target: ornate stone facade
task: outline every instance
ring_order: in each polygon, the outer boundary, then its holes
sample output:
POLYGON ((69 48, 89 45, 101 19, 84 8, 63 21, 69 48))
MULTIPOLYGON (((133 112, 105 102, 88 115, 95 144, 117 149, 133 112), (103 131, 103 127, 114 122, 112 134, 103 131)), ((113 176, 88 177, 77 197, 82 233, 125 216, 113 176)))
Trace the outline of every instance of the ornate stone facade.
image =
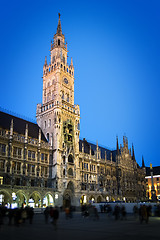
MULTIPOLYGON (((18 186, 22 186, 21 190, 27 204, 29 200, 34 193, 38 194, 36 206, 42 206, 46 204, 46 198, 47 194, 53 198, 52 203, 59 206, 71 204, 77 206, 84 203, 114 200, 136 201, 145 199, 145 172, 144 168, 140 168, 135 160, 133 146, 131 151, 128 147, 128 142, 126 137, 123 138, 123 146, 119 146, 117 137, 117 148, 113 151, 101 147, 87 142, 85 139, 79 140, 80 128, 80 110, 79 106, 74 104, 74 68, 72 58, 69 66, 67 60, 67 46, 64 36, 62 32, 60 16, 59 17, 57 31, 51 43, 51 55, 50 63, 47 63, 47 58, 45 58, 45 63, 43 69, 43 97, 42 104, 37 104, 37 109, 36 114, 38 126, 32 126, 34 130, 38 128, 38 135, 31 139, 28 133, 31 123, 21 120, 26 123, 24 134, 18 135, 14 128, 13 123, 18 121, 10 115, 10 128, 6 129, 3 123, 1 126, 1 132, 5 132, 4 136, 0 133, 0 158, 1 164, 0 171, 0 175, 2 179, 1 190, 1 194, 8 185, 9 192, 14 186, 14 192, 18 194, 18 186), (19 185, 15 179, 19 179, 19 185), (41 130, 43 137, 42 141, 41 130)), ((31 198, 36 200, 36 197, 31 198)))

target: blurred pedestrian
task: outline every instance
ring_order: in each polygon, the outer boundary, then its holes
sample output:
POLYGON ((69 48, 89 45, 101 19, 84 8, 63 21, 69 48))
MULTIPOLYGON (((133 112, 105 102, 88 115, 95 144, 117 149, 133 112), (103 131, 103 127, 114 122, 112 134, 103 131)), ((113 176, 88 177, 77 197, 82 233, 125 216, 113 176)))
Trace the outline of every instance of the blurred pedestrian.
POLYGON ((59 212, 57 207, 56 206, 53 210, 53 224, 55 228, 56 231, 57 229, 57 224, 59 217, 59 212))
POLYGON ((115 216, 115 220, 118 220, 119 218, 120 212, 120 208, 117 204, 114 209, 113 215, 115 216))
POLYGON ((44 211, 45 221, 46 224, 48 224, 49 212, 49 207, 47 206, 44 211))

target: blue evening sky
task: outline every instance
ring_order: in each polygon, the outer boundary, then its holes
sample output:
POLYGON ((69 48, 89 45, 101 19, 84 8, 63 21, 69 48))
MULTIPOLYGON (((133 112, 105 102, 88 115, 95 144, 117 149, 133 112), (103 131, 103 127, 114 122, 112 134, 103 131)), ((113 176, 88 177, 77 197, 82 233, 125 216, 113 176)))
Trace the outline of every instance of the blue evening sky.
POLYGON ((119 143, 123 144, 123 135, 128 136, 129 148, 134 144, 136 160, 141 165, 142 154, 148 167, 151 161, 154 166, 160 165, 160 92, 160 0, 134 0, 95 0, 67 1, 47 0, 43 1, 33 0, 24 0, 4 1, 0 0, 0 30, 1 34, 0 41, 0 58, 1 80, 0 106, 15 113, 28 118, 35 119, 36 111, 36 104, 42 102, 42 73, 45 56, 49 59, 50 42, 56 31, 58 20, 58 12, 61 13, 62 30, 68 43, 68 62, 72 56, 75 69, 75 103, 80 105, 81 117, 81 130, 80 137, 88 140, 94 143, 98 140, 99 145, 103 145, 113 150, 116 146, 116 136, 118 135, 119 143))

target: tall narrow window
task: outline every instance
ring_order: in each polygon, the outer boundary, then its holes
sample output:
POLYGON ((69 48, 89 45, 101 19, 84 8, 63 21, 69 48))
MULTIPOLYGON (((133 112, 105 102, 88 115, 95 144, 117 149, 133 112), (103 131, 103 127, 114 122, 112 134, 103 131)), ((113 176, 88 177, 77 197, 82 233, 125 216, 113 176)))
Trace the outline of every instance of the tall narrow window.
POLYGON ((49 119, 49 127, 51 127, 51 119, 49 119))
POLYGON ((62 98, 64 101, 64 92, 62 90, 62 98))
POLYGON ((69 102, 69 94, 67 94, 67 102, 69 102))
POLYGON ((49 133, 47 133, 47 139, 49 143, 49 133))
POLYGON ((58 45, 60 45, 60 39, 58 39, 58 45))

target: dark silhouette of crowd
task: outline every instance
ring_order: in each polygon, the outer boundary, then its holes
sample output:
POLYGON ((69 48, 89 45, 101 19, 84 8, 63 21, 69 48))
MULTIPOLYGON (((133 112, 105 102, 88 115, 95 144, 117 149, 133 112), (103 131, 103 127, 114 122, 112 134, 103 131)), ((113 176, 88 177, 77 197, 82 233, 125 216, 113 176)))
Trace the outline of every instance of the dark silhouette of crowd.
POLYGON ((1 226, 4 222, 4 217, 8 216, 8 225, 14 225, 18 227, 21 224, 25 223, 25 221, 29 221, 30 224, 32 224, 34 213, 34 212, 33 208, 28 206, 24 208, 23 207, 19 208, 9 209, 3 206, 0 206, 0 224, 1 226))
MULTIPOLYGON (((33 208, 28 206, 24 207, 11 209, 4 206, 0 206, 0 228, 4 223, 4 219, 4 218, 9 220, 5 222, 10 226, 14 226, 12 225, 19 227, 20 225, 24 225, 27 221, 30 224, 32 224, 34 216, 34 210, 33 208)), ((152 206, 147 204, 142 204, 138 206, 136 203, 133 208, 133 211, 132 216, 134 216, 136 220, 139 217, 140 224, 149 222, 149 217, 152 216, 156 216, 160 217, 160 206, 159 204, 155 204, 152 210, 152 206)), ((125 206, 125 204, 116 204, 113 208, 113 205, 107 203, 103 205, 101 203, 100 208, 100 212, 105 214, 109 218, 113 217, 112 218, 116 220, 127 220, 127 214, 125 206)), ((44 215, 44 221, 47 225, 48 223, 53 224, 55 230, 57 230, 58 224, 59 215, 59 211, 58 207, 48 206, 44 209, 43 213, 44 215)), ((83 218, 89 218, 95 220, 99 220, 99 213, 97 207, 93 204, 86 204, 81 206, 81 214, 83 218)), ((64 208, 60 208, 62 212, 64 209, 64 215, 66 219, 67 220, 72 218, 74 209, 72 206, 64 208)))

